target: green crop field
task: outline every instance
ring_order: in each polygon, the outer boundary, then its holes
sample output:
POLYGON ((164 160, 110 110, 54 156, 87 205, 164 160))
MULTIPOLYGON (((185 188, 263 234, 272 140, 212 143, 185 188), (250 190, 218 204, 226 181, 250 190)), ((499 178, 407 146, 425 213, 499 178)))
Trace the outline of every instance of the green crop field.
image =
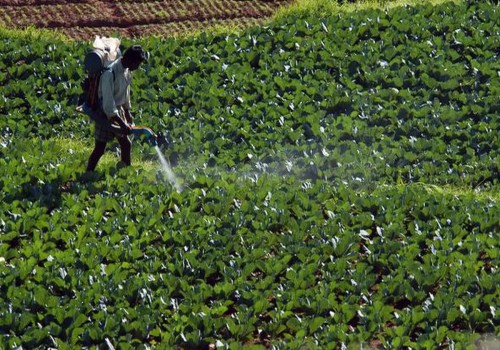
POLYGON ((137 136, 133 141, 132 167, 119 167, 116 144, 110 144, 93 177, 83 173, 93 145, 92 123, 75 109, 83 77, 82 60, 90 42, 64 40, 32 31, 21 33, 0 29, 0 349, 442 349, 498 349, 500 332, 499 221, 500 107, 500 9, 495 3, 457 2, 331 11, 326 7, 289 10, 264 25, 233 33, 209 32, 187 37, 122 39, 124 47, 138 42, 152 52, 148 65, 135 72, 131 95, 137 124, 147 125, 161 135, 159 149, 171 164, 175 179, 161 168, 155 148, 137 136))

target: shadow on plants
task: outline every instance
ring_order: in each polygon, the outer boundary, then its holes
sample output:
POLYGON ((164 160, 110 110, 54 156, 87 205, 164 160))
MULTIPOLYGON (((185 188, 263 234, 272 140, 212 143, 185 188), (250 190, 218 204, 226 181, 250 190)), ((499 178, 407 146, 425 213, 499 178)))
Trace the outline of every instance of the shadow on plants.
POLYGON ((46 207, 47 213, 51 213, 55 209, 62 205, 62 194, 67 192, 74 193, 80 193, 82 189, 86 189, 91 193, 98 192, 96 182, 101 180, 105 174, 95 173, 84 173, 76 176, 76 179, 71 178, 67 179, 63 179, 60 177, 54 179, 49 182, 44 182, 35 176, 31 176, 29 180, 21 184, 17 192, 8 193, 3 200, 7 202, 20 201, 28 201, 32 203, 38 203, 40 207, 46 207))

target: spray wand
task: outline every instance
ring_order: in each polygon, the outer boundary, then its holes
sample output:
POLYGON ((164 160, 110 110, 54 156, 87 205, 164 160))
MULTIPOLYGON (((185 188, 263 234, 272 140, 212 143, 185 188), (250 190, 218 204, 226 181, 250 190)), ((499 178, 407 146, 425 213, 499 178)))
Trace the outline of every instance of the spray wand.
POLYGON ((158 136, 155 134, 153 130, 148 127, 144 126, 133 126, 132 129, 132 134, 137 135, 143 135, 147 138, 148 142, 155 146, 157 145, 158 136))

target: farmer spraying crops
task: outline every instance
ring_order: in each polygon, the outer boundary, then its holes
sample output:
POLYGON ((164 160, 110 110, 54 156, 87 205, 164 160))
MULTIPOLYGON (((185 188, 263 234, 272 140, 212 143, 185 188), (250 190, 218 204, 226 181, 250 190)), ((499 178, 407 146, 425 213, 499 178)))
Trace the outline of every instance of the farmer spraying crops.
POLYGON ((94 134, 95 142, 95 147, 89 158, 87 166, 87 171, 94 171, 100 159, 105 152, 106 144, 114 138, 116 138, 120 146, 121 152, 121 161, 128 166, 131 164, 131 142, 128 136, 132 133, 133 119, 131 112, 130 87, 132 76, 131 72, 137 70, 140 65, 148 60, 149 53, 145 51, 138 45, 134 45, 126 50, 122 57, 118 58, 103 70, 99 77, 97 93, 98 100, 96 109, 93 113, 95 122, 95 130, 94 134))

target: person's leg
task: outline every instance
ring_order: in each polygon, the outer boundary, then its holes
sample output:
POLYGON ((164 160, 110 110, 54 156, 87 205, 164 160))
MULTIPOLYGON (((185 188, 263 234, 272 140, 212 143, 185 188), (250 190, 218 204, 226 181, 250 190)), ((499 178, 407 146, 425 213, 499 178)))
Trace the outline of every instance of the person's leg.
POLYGON ((121 160, 125 165, 130 166, 131 164, 131 142, 127 136, 122 136, 124 137, 117 137, 117 139, 120 145, 121 151, 121 160))
POLYGON ((98 141, 96 139, 94 149, 89 158, 87 167, 87 171, 94 171, 100 158, 101 158, 104 153, 106 146, 106 142, 98 141))

